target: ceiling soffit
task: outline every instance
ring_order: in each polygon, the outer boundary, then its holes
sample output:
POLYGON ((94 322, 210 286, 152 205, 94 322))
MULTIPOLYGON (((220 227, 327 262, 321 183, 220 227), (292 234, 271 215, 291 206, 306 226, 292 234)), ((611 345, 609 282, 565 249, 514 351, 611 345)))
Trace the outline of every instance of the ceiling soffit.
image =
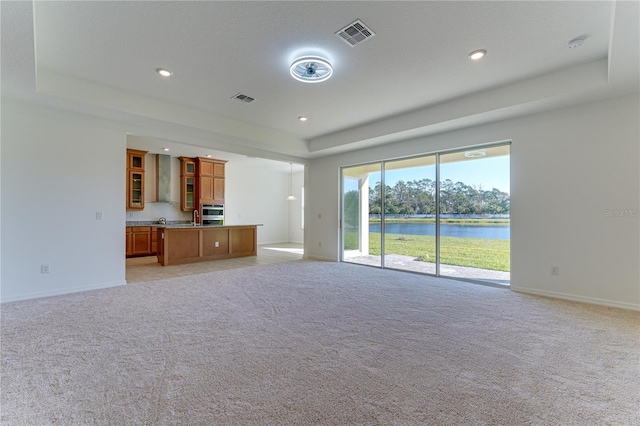
POLYGON ((56 2, 37 2, 34 9, 37 81, 38 93, 123 114, 131 118, 155 120, 216 138, 221 136, 243 147, 311 158, 493 121, 587 98, 575 94, 598 93, 611 82, 611 76, 630 77, 619 69, 634 65, 633 58, 619 60, 635 48, 627 29, 637 30, 630 18, 639 11, 636 2, 569 2, 547 3, 543 11, 540 2, 425 2, 394 4, 390 2, 341 2, 330 7, 322 2, 133 2, 84 2, 71 8, 56 2), (328 50, 337 73, 328 82, 308 86, 294 81, 288 74, 289 56, 295 56, 292 48, 318 39, 318 51, 328 50), (332 33, 355 19, 361 19, 376 32, 376 37, 352 49, 332 33), (166 63, 171 54, 188 64, 180 63, 171 84, 160 94, 157 81, 149 84, 146 72, 166 63), (127 69, 132 73, 114 77, 93 67, 102 57, 114 61, 114 69, 127 69), (586 45, 567 54, 566 42, 582 28, 588 29, 586 45), (247 42, 239 37, 229 44, 230 27, 240 20, 251 29, 247 42), (489 53, 482 64, 470 64, 465 55, 474 47, 486 47, 489 53), (476 13, 483 25, 469 24, 453 35, 445 28, 460 19, 470 22, 476 13), (398 27, 412 40, 409 57, 400 56, 398 27), (164 41, 154 43, 154 29, 160 23, 174 32, 164 41), (229 99, 240 91, 257 99, 249 106, 229 99), (135 47, 147 48, 151 53, 137 63, 135 47), (310 31, 303 32, 291 22, 306 22, 310 31), (302 125, 296 120, 299 115, 310 115, 310 121, 302 125), (203 29, 198 22, 205 19, 216 24, 203 29), (253 70, 243 58, 256 56, 253 70), (208 96, 205 100, 192 94, 197 90, 208 96), (524 45, 532 50, 522 53, 515 49, 524 45), (297 111, 305 105, 311 113, 297 111), (206 64, 193 59, 207 57, 206 64), (406 24, 421 23, 421 28, 406 24))

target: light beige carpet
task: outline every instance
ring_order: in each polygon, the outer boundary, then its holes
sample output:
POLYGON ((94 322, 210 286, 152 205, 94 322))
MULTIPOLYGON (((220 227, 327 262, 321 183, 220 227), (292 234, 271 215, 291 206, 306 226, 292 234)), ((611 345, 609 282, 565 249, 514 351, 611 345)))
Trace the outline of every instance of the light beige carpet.
POLYGON ((640 313, 522 295, 508 290, 355 265, 308 261, 297 262, 232 270, 31 301, 3 304, 1 314, 2 359, 1 414, 2 425, 341 425, 355 424, 376 425, 630 425, 639 424, 640 313))

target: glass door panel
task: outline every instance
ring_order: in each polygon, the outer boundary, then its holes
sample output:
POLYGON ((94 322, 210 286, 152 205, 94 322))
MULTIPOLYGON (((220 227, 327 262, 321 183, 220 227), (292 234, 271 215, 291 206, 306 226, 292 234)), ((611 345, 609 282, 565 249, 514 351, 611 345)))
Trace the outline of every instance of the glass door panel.
POLYGON ((440 232, 439 241, 440 275, 509 285, 510 278, 510 144, 492 147, 440 154, 439 225, 440 232))
POLYGON ((382 208, 382 201, 379 190, 381 186, 381 167, 380 163, 342 168, 342 261, 382 267, 381 246, 381 233, 370 233, 370 225, 377 220, 379 224, 382 208))
MULTIPOLYGON (((384 162, 385 201, 384 206, 384 267, 432 274, 436 274, 436 239, 435 235, 436 191, 436 155, 415 158, 384 162)), ((372 232, 381 232, 381 223, 377 226, 372 222, 371 227, 372 232)))
POLYGON ((185 204, 187 208, 195 208, 195 200, 194 196, 195 192, 195 177, 186 177, 185 190, 185 204))
POLYGON ((130 197, 130 207, 142 207, 143 203, 143 193, 144 189, 143 184, 143 174, 140 172, 130 172, 130 180, 131 178, 130 187, 131 192, 130 197))

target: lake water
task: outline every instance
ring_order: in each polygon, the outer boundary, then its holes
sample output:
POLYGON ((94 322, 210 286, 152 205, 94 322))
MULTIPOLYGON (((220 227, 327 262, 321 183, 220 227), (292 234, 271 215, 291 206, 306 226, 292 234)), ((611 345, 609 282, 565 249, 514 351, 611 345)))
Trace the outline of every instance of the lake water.
MULTIPOLYGON (((441 236, 468 238, 481 238, 510 240, 510 225, 493 225, 489 226, 485 225, 468 225, 446 224, 441 224, 441 236)), ((387 223, 385 226, 385 233, 390 234, 419 235, 435 235, 435 224, 423 223, 387 223)), ((380 223, 369 223, 369 231, 372 233, 380 233, 380 223)))

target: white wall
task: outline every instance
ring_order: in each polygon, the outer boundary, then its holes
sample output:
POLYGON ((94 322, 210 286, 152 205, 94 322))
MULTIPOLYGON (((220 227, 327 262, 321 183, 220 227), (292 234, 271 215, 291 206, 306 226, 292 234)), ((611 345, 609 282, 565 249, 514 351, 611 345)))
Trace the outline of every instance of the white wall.
POLYGON ((106 126, 101 121, 3 100, 2 105, 2 180, 2 239, 1 301, 8 301, 125 284, 124 245, 125 164, 123 160, 126 144, 125 133, 106 126), (41 274, 41 264, 50 264, 50 274, 41 274), (96 211, 103 211, 103 220, 96 220, 96 211))
POLYGON ((640 207, 640 108, 638 95, 634 95, 491 124, 314 160, 309 165, 306 205, 305 254, 309 257, 335 261, 339 259, 339 166, 380 160, 507 140, 512 140, 511 155, 511 288, 515 290, 640 310, 640 219, 636 213, 640 207), (550 276, 550 265, 560 265, 559 276, 550 276))
POLYGON ((304 171, 293 173, 292 184, 292 192, 296 199, 295 201, 288 201, 289 227, 289 237, 288 242, 302 244, 304 241, 304 234, 302 226, 302 192, 304 185, 304 171))
POLYGON ((258 239, 258 244, 288 242, 288 207, 286 199, 288 192, 288 174, 263 168, 245 167, 229 161, 225 168, 225 223, 229 225, 244 224, 263 224, 257 229, 258 239))

